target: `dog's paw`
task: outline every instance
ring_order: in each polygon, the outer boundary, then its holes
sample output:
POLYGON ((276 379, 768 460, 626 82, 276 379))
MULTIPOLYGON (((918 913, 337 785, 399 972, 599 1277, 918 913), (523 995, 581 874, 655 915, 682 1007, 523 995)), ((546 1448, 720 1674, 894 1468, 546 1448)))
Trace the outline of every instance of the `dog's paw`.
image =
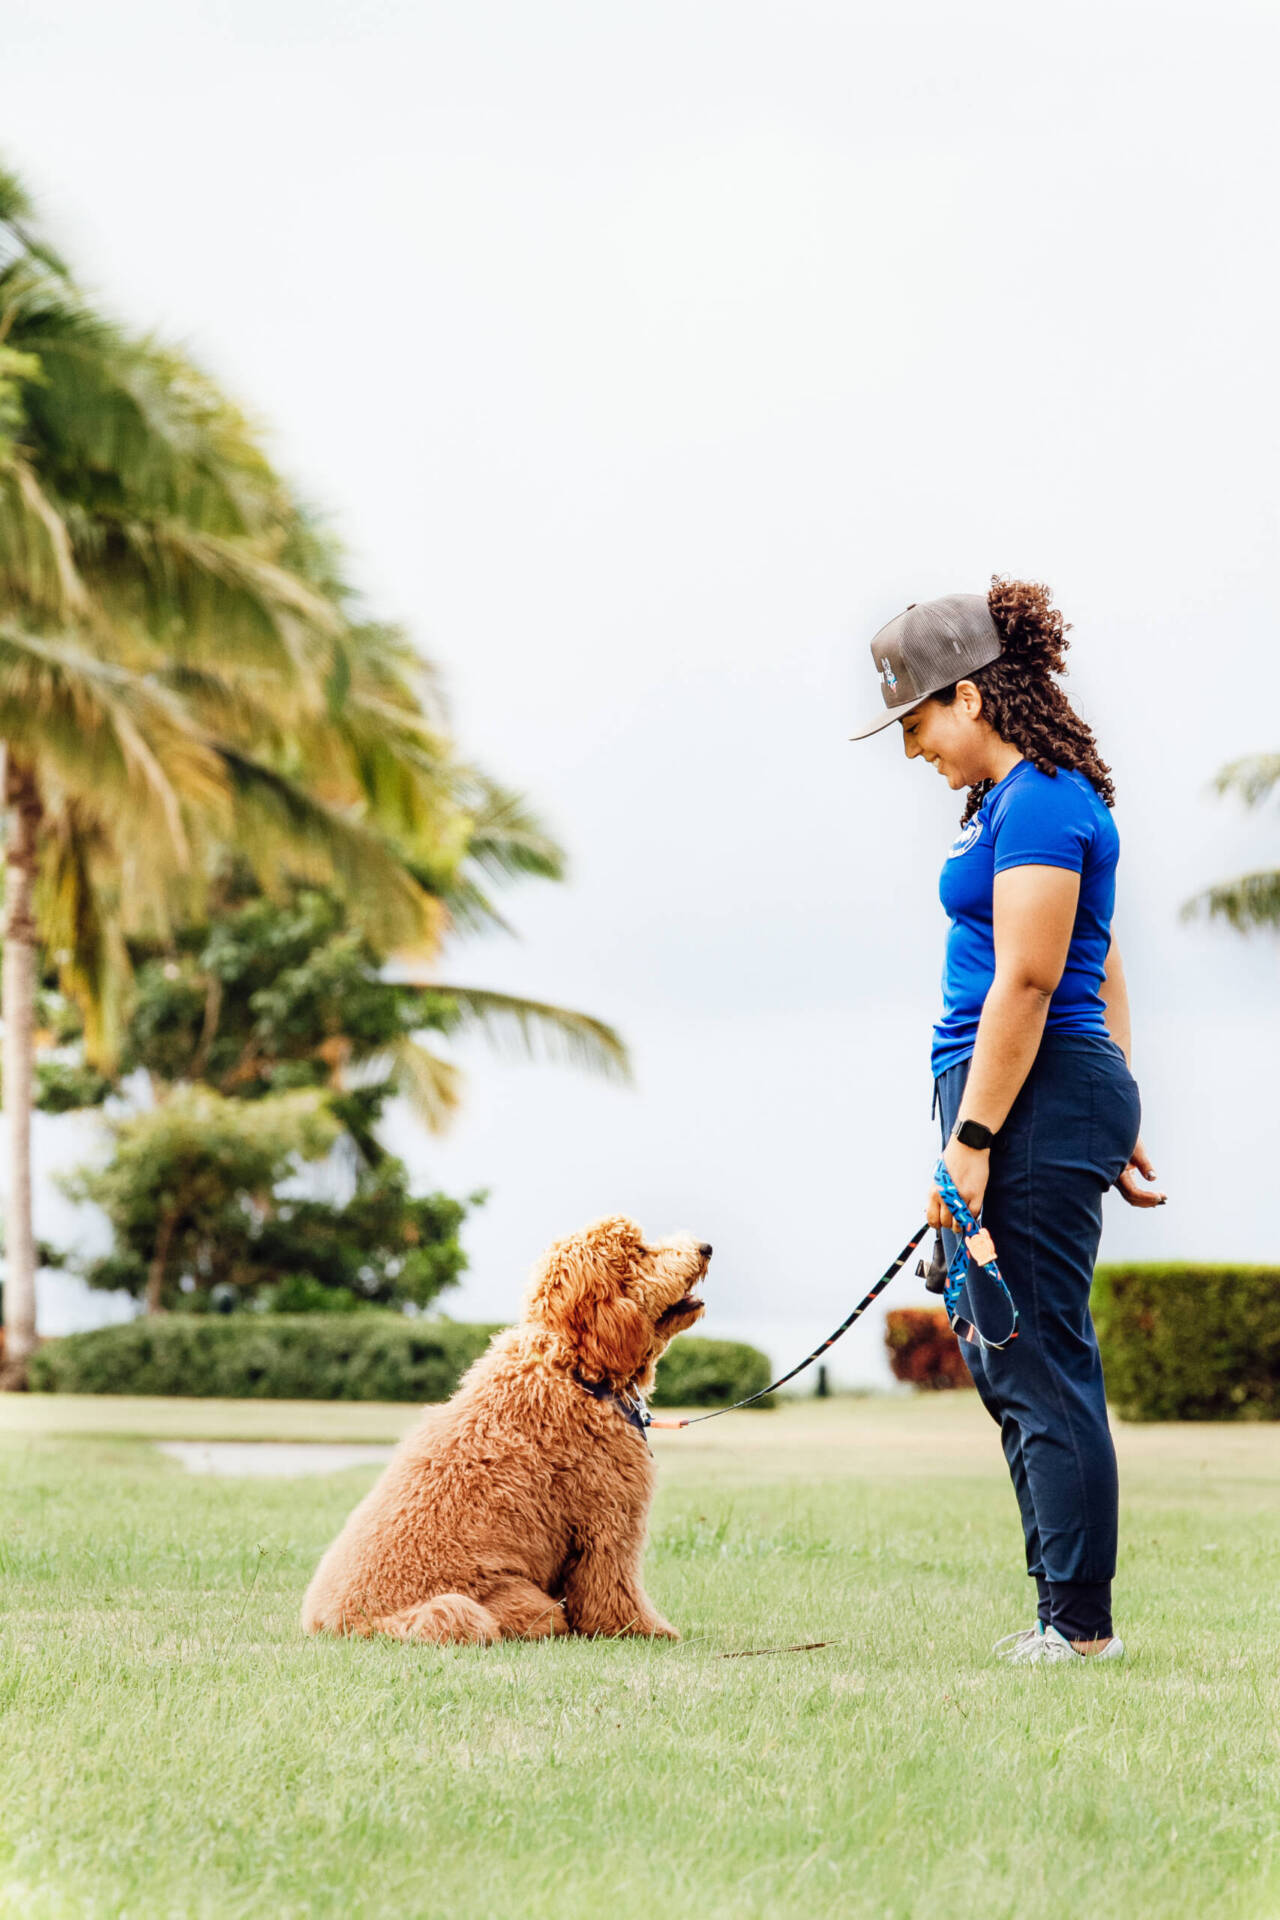
POLYGON ((679 1641, 681 1636, 677 1630, 659 1617, 645 1630, 649 1637, 666 1639, 672 1641, 679 1641))

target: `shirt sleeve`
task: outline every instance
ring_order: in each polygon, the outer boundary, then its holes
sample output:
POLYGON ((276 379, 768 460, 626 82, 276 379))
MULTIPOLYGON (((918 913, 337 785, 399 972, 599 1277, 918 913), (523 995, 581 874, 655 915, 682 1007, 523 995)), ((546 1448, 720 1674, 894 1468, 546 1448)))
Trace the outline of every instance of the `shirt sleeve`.
POLYGON ((1081 873, 1093 830, 1088 808, 1075 785, 1060 776, 1040 775, 1019 780, 995 813, 992 823, 995 874, 1018 866, 1043 865, 1081 873))

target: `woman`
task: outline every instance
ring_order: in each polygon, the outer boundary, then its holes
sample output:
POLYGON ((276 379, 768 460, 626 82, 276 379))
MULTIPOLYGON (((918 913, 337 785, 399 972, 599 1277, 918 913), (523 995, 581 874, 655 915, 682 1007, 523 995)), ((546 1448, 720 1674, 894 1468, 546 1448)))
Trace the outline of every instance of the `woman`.
MULTIPOLYGON (((1131 1206, 1159 1206, 1166 1196, 1137 1184, 1156 1177, 1139 1137, 1139 1092, 1129 1069, 1129 1009, 1120 955, 1111 937, 1118 852, 1110 771, 1055 678, 1065 668, 1066 626, 1042 586, 996 578, 988 596, 957 595, 907 608, 871 642, 885 708, 855 739, 899 721, 907 757, 925 760, 968 799, 939 886, 948 919, 942 1015, 934 1029, 932 1063, 947 1171, 961 1199, 990 1232, 1018 1314, 1017 1336, 1002 1345, 960 1341, 979 1395, 998 1424, 1022 1519, 1028 1567, 1038 1592, 1037 1624, 997 1642, 997 1654, 1020 1664, 1124 1657, 1110 1614, 1117 1531, 1117 1476, 1089 1295, 1101 1227, 1101 1194, 1113 1183, 1131 1206)), ((992 1341, 1004 1341, 1010 1316, 995 1287, 970 1264, 963 1313, 992 1341)), ((954 1219, 934 1184, 927 1213, 955 1255, 954 1219)))

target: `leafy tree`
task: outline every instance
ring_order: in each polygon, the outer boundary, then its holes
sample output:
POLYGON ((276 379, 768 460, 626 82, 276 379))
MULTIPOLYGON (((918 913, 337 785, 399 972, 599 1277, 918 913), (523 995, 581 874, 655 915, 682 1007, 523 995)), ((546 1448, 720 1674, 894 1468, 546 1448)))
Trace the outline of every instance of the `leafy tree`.
MULTIPOLYGON (((1220 919, 1242 934, 1262 929, 1280 929, 1280 869, 1263 869, 1214 886, 1186 901, 1182 917, 1220 919)), ((1219 794, 1235 793, 1251 808, 1261 806, 1280 785, 1280 754, 1259 754, 1242 758, 1222 768, 1213 785, 1219 794)))
POLYGON ((54 954, 64 989, 81 1002, 91 1058, 110 1061, 128 986, 128 932, 167 927, 176 900, 200 892, 208 850, 234 838, 264 871, 286 851, 343 880, 406 941, 427 947, 440 926, 441 907, 385 839, 348 815, 341 792, 309 792, 269 749, 294 714, 324 712, 324 662, 344 628, 341 612, 292 560, 305 549, 305 526, 242 418, 198 371, 151 341, 136 341, 92 311, 55 255, 30 231, 28 202, 16 180, 0 174, 0 703, 7 875, 2 986, 9 1163, 5 1384, 20 1384, 36 1336, 29 1134, 38 949, 54 954), (187 682, 209 658, 217 660, 223 725, 187 682))
MULTIPOLYGON (((109 1076, 120 1054, 139 942, 161 947, 185 921, 203 919, 231 849, 268 889, 302 879, 334 887, 358 912, 370 939, 430 977, 445 931, 503 924, 488 894, 492 882, 525 873, 560 878, 563 857, 520 800, 456 757, 430 673, 400 630, 365 619, 334 541, 274 473, 251 426, 199 368, 151 338, 137 339, 96 312, 38 232, 20 183, 0 173, 0 722, 7 821, 3 1068, 10 1139, 5 1381, 19 1384, 36 1335, 29 1146, 36 988, 42 953, 84 1018, 85 1065, 109 1076)), ((458 1020, 542 1035, 596 1069, 622 1071, 625 1055, 610 1029, 574 1011, 461 989, 452 992, 458 1020)), ((458 1095, 452 1071, 439 1059, 405 1056, 418 1070, 418 1097, 441 1117, 458 1095)))
POLYGON ((144 1289, 149 1312, 177 1304, 180 1281, 208 1290, 221 1283, 255 1283, 255 1240, 272 1207, 275 1187, 304 1160, 317 1158, 331 1147, 338 1127, 322 1095, 302 1091, 251 1104, 229 1100, 203 1087, 180 1089, 161 1106, 113 1123, 114 1153, 106 1168, 80 1174, 65 1184, 72 1197, 94 1201, 104 1209, 115 1233, 115 1251, 88 1276, 96 1284, 144 1289))
POLYGON ((114 1154, 106 1168, 66 1183, 72 1195, 104 1206, 116 1236, 112 1253, 79 1269, 91 1286, 132 1291, 153 1311, 253 1291, 259 1304, 290 1311, 368 1303, 427 1305, 466 1266, 458 1236, 467 1205, 443 1195, 413 1196, 403 1163, 383 1149, 375 1128, 387 1099, 398 1090, 418 1094, 424 1075, 420 1032, 448 1029, 457 1016, 448 997, 385 977, 380 957, 331 894, 300 887, 283 903, 267 899, 242 882, 225 890, 220 916, 210 925, 185 930, 173 950, 135 959, 136 993, 115 1076, 87 1067, 78 1039, 77 1011, 51 990, 41 1005, 58 1053, 40 1066, 41 1103, 54 1111, 101 1103, 139 1071, 148 1077, 156 1112, 113 1124, 114 1154), (345 1140, 350 1195, 341 1202, 286 1191, 308 1141, 320 1151, 345 1140), (323 1101, 326 1131, 320 1139, 307 1101, 323 1101))

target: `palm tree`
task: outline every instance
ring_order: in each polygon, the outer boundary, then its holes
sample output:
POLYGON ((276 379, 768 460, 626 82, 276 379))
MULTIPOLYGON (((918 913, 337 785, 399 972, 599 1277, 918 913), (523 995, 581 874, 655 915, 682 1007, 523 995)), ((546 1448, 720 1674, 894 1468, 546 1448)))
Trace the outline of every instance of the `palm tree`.
MULTIPOLYGON (((1222 920, 1242 934, 1262 929, 1280 929, 1280 870, 1264 869, 1209 888, 1187 901, 1181 913, 1186 920, 1199 917, 1222 920)), ((1260 806, 1280 785, 1280 754, 1255 754, 1232 762, 1220 771, 1213 784, 1219 794, 1236 793, 1249 808, 1260 806)))
POLYGON ((126 932, 165 924, 182 885, 199 884, 201 850, 235 835, 265 862, 282 841, 350 883, 411 939, 432 940, 440 909, 381 838, 207 728, 161 670, 168 654, 217 648, 281 714, 315 705, 325 639, 342 625, 338 610, 277 558, 296 516, 243 421, 198 373, 146 342, 136 342, 89 310, 55 257, 27 231, 27 200, 13 180, 0 176, 0 711, 7 831, 3 1065, 10 1152, 6 1304, 6 1375, 21 1378, 35 1335, 29 1144, 36 945, 56 952, 64 985, 85 1006, 90 1054, 110 1058, 128 971, 126 932))
MULTIPOLYGON (((30 228, 30 207, 18 182, 0 172, 0 719, 8 876, 2 994, 4 1098, 11 1139, 6 1304, 8 1378, 21 1379, 35 1335, 29 1144, 36 947, 55 957, 62 987, 83 1007, 88 1058, 111 1063, 129 987, 129 936, 164 937, 177 918, 199 912, 229 848, 248 860, 266 887, 285 874, 337 885, 383 949, 401 954, 416 972, 434 967, 446 929, 502 925, 488 886, 523 873, 561 877, 563 857, 521 802, 457 759, 431 675, 400 630, 361 619, 334 540, 291 498, 243 416, 181 355, 103 320, 80 295, 61 262, 30 228)), ((570 1010, 456 988, 459 1017, 541 1034, 597 1070, 625 1072, 625 1053, 611 1028, 570 1010)), ((425 1108, 439 1121, 457 1097, 451 1068, 424 1052, 407 1069, 425 1108)))

